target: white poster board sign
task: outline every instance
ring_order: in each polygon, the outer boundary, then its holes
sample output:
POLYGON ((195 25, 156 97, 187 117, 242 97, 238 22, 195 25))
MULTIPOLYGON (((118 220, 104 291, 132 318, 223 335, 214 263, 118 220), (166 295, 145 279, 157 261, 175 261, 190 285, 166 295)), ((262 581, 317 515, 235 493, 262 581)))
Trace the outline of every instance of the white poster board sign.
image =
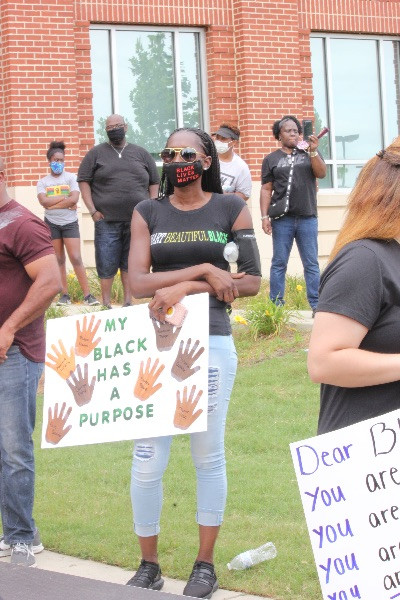
POLYGON ((208 293, 185 297, 182 303, 188 311, 181 327, 150 319, 148 304, 72 316, 47 321, 42 447, 49 448, 161 436, 202 431, 207 430, 208 354, 208 293))
POLYGON ((349 600, 355 598, 366 600, 393 600, 400 597, 400 410, 389 413, 327 434, 290 444, 291 451, 324 600, 349 600))

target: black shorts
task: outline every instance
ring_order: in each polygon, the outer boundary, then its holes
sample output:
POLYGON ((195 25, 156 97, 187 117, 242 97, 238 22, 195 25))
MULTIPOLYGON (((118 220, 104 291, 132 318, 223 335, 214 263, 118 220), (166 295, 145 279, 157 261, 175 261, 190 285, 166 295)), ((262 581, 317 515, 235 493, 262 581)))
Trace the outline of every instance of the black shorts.
POLYGON ((51 222, 45 217, 44 221, 50 229, 51 237, 52 239, 75 238, 80 238, 80 234, 78 220, 64 225, 58 225, 51 222))

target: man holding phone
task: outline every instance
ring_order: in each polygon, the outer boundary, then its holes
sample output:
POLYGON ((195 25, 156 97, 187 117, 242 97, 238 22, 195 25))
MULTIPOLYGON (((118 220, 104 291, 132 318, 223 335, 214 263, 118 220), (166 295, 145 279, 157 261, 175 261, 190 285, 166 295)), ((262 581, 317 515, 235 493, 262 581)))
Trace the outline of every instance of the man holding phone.
POLYGON ((306 146, 299 143, 303 129, 298 119, 291 115, 286 115, 274 123, 272 130, 274 136, 281 144, 281 149, 274 151, 264 158, 261 171, 262 183, 260 198, 261 219, 263 231, 273 238, 273 253, 270 272, 270 299, 277 304, 284 304, 285 279, 290 253, 295 239, 302 261, 307 291, 307 298, 313 314, 317 305, 319 281, 318 246, 317 198, 316 178, 326 177, 326 165, 318 150, 318 137, 312 134, 312 123, 307 125, 308 141, 306 146), (275 207, 281 207, 278 212, 275 207))

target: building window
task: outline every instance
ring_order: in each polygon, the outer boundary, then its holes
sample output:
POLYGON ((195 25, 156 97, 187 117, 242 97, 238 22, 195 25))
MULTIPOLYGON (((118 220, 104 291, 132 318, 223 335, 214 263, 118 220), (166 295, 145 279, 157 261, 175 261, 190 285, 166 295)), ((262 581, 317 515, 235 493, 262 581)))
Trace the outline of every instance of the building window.
POLYGON ((147 149, 157 161, 169 134, 177 127, 203 127, 207 119, 205 113, 205 76, 201 59, 204 45, 203 32, 199 29, 166 28, 158 29, 106 26, 93 26, 90 31, 93 98, 94 130, 96 144, 107 140, 104 128, 106 117, 113 113, 121 114, 128 122, 127 139, 147 149))
POLYGON ((377 151, 387 146, 400 132, 399 40, 372 36, 354 38, 341 35, 313 34, 311 38, 311 61, 312 65, 315 121, 315 129, 317 133, 326 124, 330 129, 330 134, 320 140, 320 149, 328 166, 328 173, 325 179, 320 181, 320 187, 331 188, 349 188, 353 187, 361 168, 377 151))

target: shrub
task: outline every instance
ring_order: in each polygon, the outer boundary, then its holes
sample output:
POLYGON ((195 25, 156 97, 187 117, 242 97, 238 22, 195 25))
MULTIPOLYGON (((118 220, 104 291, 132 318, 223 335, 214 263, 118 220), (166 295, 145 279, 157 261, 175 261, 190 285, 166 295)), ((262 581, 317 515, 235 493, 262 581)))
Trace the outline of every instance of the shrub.
POLYGON ((111 302, 115 304, 123 304, 124 300, 124 294, 123 287, 121 279, 120 271, 118 271, 114 278, 111 291, 111 302))
POLYGON ((68 293, 70 297, 72 302, 82 302, 84 297, 83 298, 83 293, 75 273, 74 271, 70 271, 67 275, 67 281, 68 293))
MULTIPOLYGON (((68 293, 70 297, 72 302, 83 302, 84 298, 83 292, 74 271, 69 271, 67 275, 67 281, 68 293)), ((101 292, 100 281, 95 270, 91 269, 87 269, 87 274, 90 292, 92 294, 96 297, 101 297, 101 292)))
POLYGON ((241 317, 242 320, 235 318, 236 322, 247 324, 254 339, 256 339, 260 336, 272 336, 277 335, 281 332, 282 328, 288 324, 290 317, 294 314, 294 310, 289 308, 285 305, 280 305, 276 304, 267 296, 263 294, 259 294, 249 300, 244 311, 244 318, 241 317))
POLYGON ((306 294, 306 289, 305 282, 303 278, 298 276, 287 276, 286 280, 285 301, 286 305, 291 309, 304 310, 310 309, 307 299, 306 294))

